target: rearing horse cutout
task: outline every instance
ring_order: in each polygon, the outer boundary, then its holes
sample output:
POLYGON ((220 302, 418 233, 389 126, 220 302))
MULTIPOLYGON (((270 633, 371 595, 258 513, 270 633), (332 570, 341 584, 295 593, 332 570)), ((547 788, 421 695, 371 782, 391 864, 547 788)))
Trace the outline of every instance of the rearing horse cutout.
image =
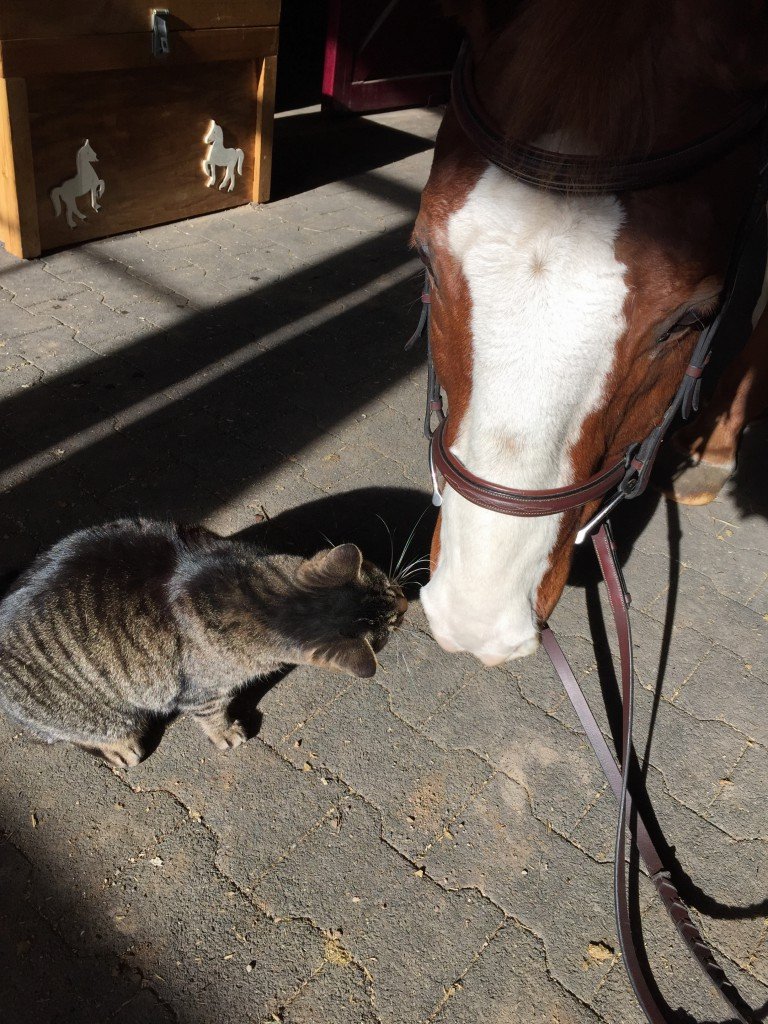
POLYGON ((77 172, 75 176, 67 180, 62 185, 52 189, 50 195, 56 216, 60 216, 63 202, 66 212, 67 223, 72 230, 77 226, 74 217, 84 221, 86 217, 77 207, 77 198, 90 192, 91 204, 94 212, 100 212, 100 207, 97 201, 105 193, 105 181, 100 178, 92 166, 98 159, 87 138, 78 151, 76 157, 77 172))
POLYGON ((233 191, 235 184, 235 171, 241 175, 243 170, 244 152, 238 148, 228 148, 223 146, 223 129, 213 120, 209 129, 203 141, 211 146, 203 163, 204 172, 209 176, 208 187, 212 187, 216 183, 217 167, 225 166, 225 174, 219 186, 220 191, 228 185, 227 191, 233 191))

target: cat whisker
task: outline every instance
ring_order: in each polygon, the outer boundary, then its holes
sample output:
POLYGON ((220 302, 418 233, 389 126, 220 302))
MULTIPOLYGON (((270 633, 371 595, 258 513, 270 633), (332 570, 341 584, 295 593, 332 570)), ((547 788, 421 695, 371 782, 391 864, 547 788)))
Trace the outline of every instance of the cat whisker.
POLYGON ((398 584, 405 582, 407 582, 420 573, 428 573, 429 571, 428 567, 424 566, 413 569, 397 578, 398 584))
POLYGON ((395 574, 399 570, 405 556, 415 535, 417 529, 425 515, 429 512, 432 507, 429 503, 418 518, 411 531, 406 541, 398 561, 394 568, 395 574))
POLYGON ((406 578, 409 574, 417 572, 428 572, 430 568, 429 564, 427 563, 421 565, 411 566, 406 569, 401 571, 397 576, 396 581, 406 578))
POLYGON ((384 526, 388 534, 390 546, 390 557, 389 570, 387 575, 391 578, 393 570, 394 554, 394 544, 392 532, 388 525, 381 515, 376 512, 376 516, 384 526))
POLYGON ((415 559, 407 565, 399 570, 395 578, 397 580, 410 570, 420 565, 429 566, 431 561, 430 556, 426 555, 416 559, 415 559))
POLYGON ((411 568, 421 563, 425 564, 429 564, 430 560, 430 556, 425 555, 411 561, 408 565, 399 570, 400 574, 407 572, 411 568))

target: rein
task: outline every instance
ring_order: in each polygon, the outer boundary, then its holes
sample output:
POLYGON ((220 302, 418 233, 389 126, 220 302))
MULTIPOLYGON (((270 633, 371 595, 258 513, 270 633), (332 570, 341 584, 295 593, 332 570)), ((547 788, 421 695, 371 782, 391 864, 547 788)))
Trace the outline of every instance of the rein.
POLYGON ((451 103, 463 131, 484 157, 518 179, 544 190, 591 194, 650 187, 691 173, 725 153, 759 129, 761 137, 757 177, 752 200, 738 230, 725 281, 719 313, 701 333, 678 388, 660 423, 644 438, 638 439, 620 458, 585 481, 552 490, 519 490, 493 483, 473 474, 449 448, 444 438, 447 418, 430 346, 430 273, 426 271, 419 325, 405 348, 411 348, 426 332, 428 355, 428 390, 424 432, 429 441, 429 461, 435 507, 442 504, 440 480, 471 503, 504 515, 532 517, 564 513, 602 499, 604 503, 576 534, 577 545, 591 538, 606 587, 619 644, 622 699, 622 737, 618 765, 553 632, 546 623, 541 630, 541 641, 567 693, 618 802, 614 867, 614 900, 619 942, 624 964, 639 1003, 651 1024, 671 1024, 645 976, 632 929, 626 874, 627 829, 664 904, 688 948, 742 1024, 758 1024, 753 1011, 727 977, 688 912, 636 803, 640 794, 649 808, 651 800, 641 784, 633 798, 630 776, 637 759, 633 744, 633 707, 634 673, 629 594, 617 557, 608 517, 618 505, 643 493, 663 439, 678 414, 686 418, 698 410, 705 367, 710 379, 741 351, 748 338, 731 329, 739 317, 755 308, 761 287, 749 279, 748 265, 766 266, 766 201, 768 197, 768 104, 764 96, 742 108, 728 126, 684 148, 617 164, 552 153, 502 138, 484 119, 473 87, 466 45, 461 52, 453 73, 451 103), (724 338, 727 343, 714 347, 715 341, 724 338))

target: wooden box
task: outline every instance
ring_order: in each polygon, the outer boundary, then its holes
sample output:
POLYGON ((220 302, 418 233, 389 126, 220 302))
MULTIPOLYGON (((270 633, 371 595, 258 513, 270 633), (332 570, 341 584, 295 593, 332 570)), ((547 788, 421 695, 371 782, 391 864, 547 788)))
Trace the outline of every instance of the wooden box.
POLYGON ((0 0, 0 237, 9 252, 25 257, 85 240, 268 199, 280 0, 170 0, 166 15, 136 0, 0 0))

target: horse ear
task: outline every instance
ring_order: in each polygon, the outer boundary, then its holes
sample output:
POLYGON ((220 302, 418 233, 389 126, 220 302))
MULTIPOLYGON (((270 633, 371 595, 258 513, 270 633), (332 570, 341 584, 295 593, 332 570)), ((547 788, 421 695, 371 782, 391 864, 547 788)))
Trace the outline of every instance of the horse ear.
POLYGON ((509 21, 513 13, 519 5, 519 0, 442 0, 441 5, 444 15, 457 21, 468 37, 473 54, 477 60, 502 26, 509 21))
POLYGON ((83 146, 88 146, 89 144, 89 140, 87 137, 84 141, 83 146))

